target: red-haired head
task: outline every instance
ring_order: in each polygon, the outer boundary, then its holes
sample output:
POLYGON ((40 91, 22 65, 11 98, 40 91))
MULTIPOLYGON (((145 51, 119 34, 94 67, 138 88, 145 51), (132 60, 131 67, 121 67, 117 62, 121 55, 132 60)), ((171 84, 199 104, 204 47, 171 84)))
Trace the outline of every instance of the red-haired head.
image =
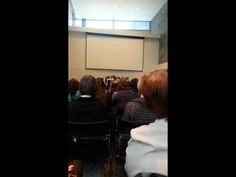
POLYGON ((150 111, 154 112, 159 119, 166 118, 168 118, 168 74, 167 70, 157 70, 150 73, 145 80, 142 87, 142 93, 144 97, 146 105, 150 110, 150 111))

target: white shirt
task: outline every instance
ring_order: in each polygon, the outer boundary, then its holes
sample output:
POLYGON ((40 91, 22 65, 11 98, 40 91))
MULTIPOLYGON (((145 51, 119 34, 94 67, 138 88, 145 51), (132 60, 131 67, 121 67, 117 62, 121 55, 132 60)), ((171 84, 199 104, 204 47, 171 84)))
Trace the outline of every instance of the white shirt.
POLYGON ((167 176, 167 165, 168 161, 167 156, 168 145, 167 140, 168 136, 167 133, 168 125, 166 119, 160 119, 148 125, 144 125, 137 128, 131 130, 131 138, 128 143, 128 146, 126 150, 126 160, 125 169, 127 173, 128 177, 133 177, 140 173, 158 173, 167 176))

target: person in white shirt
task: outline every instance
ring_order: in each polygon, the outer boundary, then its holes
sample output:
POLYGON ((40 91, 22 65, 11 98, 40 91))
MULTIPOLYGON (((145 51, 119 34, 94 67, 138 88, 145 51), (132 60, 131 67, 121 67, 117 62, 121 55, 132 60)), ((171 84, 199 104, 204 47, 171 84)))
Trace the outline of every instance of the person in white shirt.
POLYGON ((128 177, 134 177, 139 174, 144 177, 150 176, 151 173, 156 173, 161 175, 168 176, 168 138, 167 134, 168 130, 168 75, 167 70, 157 70, 150 73, 144 82, 142 90, 146 105, 158 118, 152 123, 148 125, 144 125, 137 128, 131 130, 131 138, 128 143, 128 146, 126 150, 126 158, 125 169, 128 177))

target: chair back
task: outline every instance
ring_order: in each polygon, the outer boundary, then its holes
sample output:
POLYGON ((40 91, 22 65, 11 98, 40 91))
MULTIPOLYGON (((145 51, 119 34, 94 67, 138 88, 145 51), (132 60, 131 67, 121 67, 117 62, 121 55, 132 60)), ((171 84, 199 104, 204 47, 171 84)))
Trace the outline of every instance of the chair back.
POLYGON ((102 120, 104 121, 86 122, 73 122, 69 121, 69 136, 84 137, 101 136, 109 134, 110 128, 110 121, 108 120, 102 120))
POLYGON ((110 121, 108 120, 103 120, 105 121, 87 122, 69 122, 69 135, 68 139, 69 151, 69 157, 73 159, 99 159, 110 158, 111 154, 110 149, 110 121))
POLYGON ((120 134, 126 134, 130 135, 131 128, 132 129, 138 127, 142 125, 146 125, 150 123, 146 122, 140 122, 134 121, 122 120, 121 118, 120 123, 119 129, 120 134))
POLYGON ((116 159, 125 160, 126 153, 126 149, 128 145, 128 141, 129 141, 131 137, 130 134, 131 129, 138 127, 145 124, 149 124, 146 122, 140 122, 124 120, 121 119, 120 122, 118 136, 116 140, 116 145, 117 143, 115 150, 115 155, 116 159))
MULTIPOLYGON (((167 177, 167 176, 155 173, 151 173, 149 177, 167 177)), ((135 175, 135 177, 142 177, 142 173, 138 173, 140 174, 135 175)), ((145 174, 145 176, 146 176, 146 175, 145 174)))
POLYGON ((157 173, 153 173, 149 176, 152 177, 168 177, 166 175, 162 175, 157 173))

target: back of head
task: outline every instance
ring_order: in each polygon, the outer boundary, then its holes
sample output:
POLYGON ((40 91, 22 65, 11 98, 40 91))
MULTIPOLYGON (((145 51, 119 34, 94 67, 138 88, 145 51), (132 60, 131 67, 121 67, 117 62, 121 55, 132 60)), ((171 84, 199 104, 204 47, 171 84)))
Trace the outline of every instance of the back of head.
POLYGON ((77 90, 79 90, 79 81, 76 79, 73 78, 69 80, 68 86, 68 90, 69 94, 74 95, 76 94, 77 90))
POLYGON ((158 118, 168 118, 168 74, 167 70, 158 70, 151 72, 147 77, 143 84, 142 91, 142 93, 145 99, 145 102, 150 111, 154 112, 158 118))
POLYGON ((121 78, 120 80, 119 78, 117 90, 119 91, 122 90, 126 90, 127 88, 127 81, 121 78))
POLYGON ((105 83, 104 82, 103 78, 99 77, 97 79, 96 77, 97 87, 99 89, 105 89, 106 87, 105 83))
POLYGON ((83 76, 80 80, 80 84, 79 88, 81 93, 81 95, 88 95, 95 96, 96 92, 96 80, 93 76, 89 75, 87 75, 83 76))
POLYGON ((104 82, 103 78, 99 77, 100 78, 96 78, 96 85, 97 83, 96 88, 96 98, 102 102, 105 102, 106 100, 106 95, 107 97, 106 92, 106 86, 104 82))
POLYGON ((137 87, 138 79, 136 78, 134 78, 130 80, 129 84, 129 88, 136 91, 138 90, 137 87))
POLYGON ((147 75, 142 75, 137 84, 137 87, 139 95, 143 94, 142 93, 142 90, 143 84, 147 78, 147 75))

